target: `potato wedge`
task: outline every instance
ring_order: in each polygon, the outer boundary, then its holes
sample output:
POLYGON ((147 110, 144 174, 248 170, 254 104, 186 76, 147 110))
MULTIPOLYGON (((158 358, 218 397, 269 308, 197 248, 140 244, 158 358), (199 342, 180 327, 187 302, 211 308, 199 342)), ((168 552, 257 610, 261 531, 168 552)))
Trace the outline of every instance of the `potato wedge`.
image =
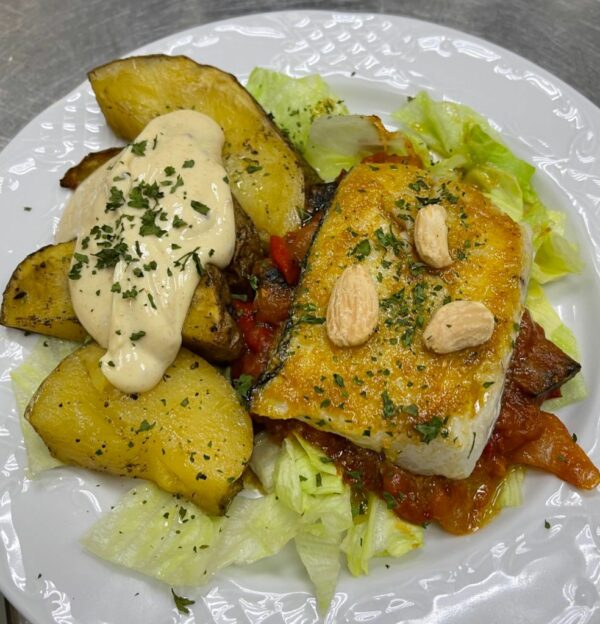
POLYGON ((78 320, 71 303, 68 282, 68 274, 74 249, 74 242, 55 245, 48 245, 27 256, 15 269, 4 291, 0 315, 0 323, 5 326, 63 339, 82 342, 88 334, 78 320))
MULTIPOLYGON (((26 257, 15 270, 5 290, 0 311, 0 323, 5 326, 68 340, 83 341, 87 334, 77 319, 71 303, 68 282, 68 273, 74 248, 74 241, 47 246, 26 257)), ((242 347, 242 338, 236 323, 226 308, 229 298, 229 291, 220 271, 216 267, 208 266, 194 294, 182 331, 183 344, 211 361, 218 362, 232 361, 240 354, 242 347)))
POLYGON ((112 147, 101 151, 89 153, 76 165, 67 170, 60 182, 60 186, 74 190, 92 173, 98 168, 120 153, 123 148, 117 147, 112 147))
POLYGON ((117 135, 127 140, 134 139, 152 118, 176 109, 193 109, 209 115, 221 126, 225 134, 224 163, 234 196, 262 233, 282 235, 299 227, 310 187, 319 181, 317 174, 290 146, 262 108, 233 76, 211 66, 201 65, 184 56, 151 55, 118 60, 92 70, 88 76, 100 106, 109 125, 117 135))
POLYGON ((154 482, 165 491, 181 495, 197 504, 208 513, 214 515, 224 512, 228 502, 240 487, 239 480, 252 453, 253 433, 250 417, 240 404, 234 390, 222 375, 203 360, 186 349, 182 349, 157 386, 148 392, 137 395, 125 394, 110 385, 98 367, 98 360, 104 350, 92 343, 82 347, 63 360, 41 385, 27 408, 25 416, 43 439, 53 456, 63 462, 117 475, 144 478, 154 482))

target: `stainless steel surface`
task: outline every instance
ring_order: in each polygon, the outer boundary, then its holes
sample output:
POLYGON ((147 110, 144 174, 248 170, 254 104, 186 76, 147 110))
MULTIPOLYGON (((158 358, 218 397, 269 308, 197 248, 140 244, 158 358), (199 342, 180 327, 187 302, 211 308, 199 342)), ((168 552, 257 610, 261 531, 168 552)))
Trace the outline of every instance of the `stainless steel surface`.
POLYGON ((451 26, 484 38, 510 49, 547 69, 573 86, 600 106, 600 0, 340 0, 301 2, 290 0, 237 0, 229 1, 183 0, 179 1, 151 0, 0 0, 0 149, 34 116, 85 79, 86 70, 153 40, 192 26, 241 14, 284 9, 307 8, 381 12, 410 16, 451 26))
MULTIPOLYGON (((317 0, 310 2, 296 2, 292 0, 241 0, 225 1, 183 0, 179 1, 157 0, 0 0, 0 150, 4 147, 30 119, 85 79, 87 70, 151 41, 189 27, 242 14, 276 10, 310 8, 388 13, 409 16, 450 26, 484 38, 520 54, 560 77, 600 106, 600 0, 403 0, 331 0, 326 4, 317 0)), ((9 621, 25 623, 9 608, 9 621)))

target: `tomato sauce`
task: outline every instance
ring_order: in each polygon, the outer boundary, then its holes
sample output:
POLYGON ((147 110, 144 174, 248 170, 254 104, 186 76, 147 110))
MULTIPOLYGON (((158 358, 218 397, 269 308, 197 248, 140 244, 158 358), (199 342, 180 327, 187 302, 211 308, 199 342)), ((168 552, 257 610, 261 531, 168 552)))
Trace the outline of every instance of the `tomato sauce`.
POLYGON ((412 523, 423 524, 436 521, 446 530, 455 534, 465 534, 479 529, 498 511, 496 500, 501 482, 511 468, 517 465, 528 465, 548 471, 581 488, 590 489, 600 484, 600 473, 557 417, 541 410, 540 406, 549 394, 579 371, 580 366, 546 339, 542 328, 533 322, 529 314, 525 311, 511 366, 508 372, 500 415, 493 433, 471 476, 460 481, 438 476, 417 475, 387 462, 383 454, 359 447, 342 437, 317 430, 297 421, 261 421, 267 429, 280 439, 295 430, 318 447, 336 463, 357 496, 368 491, 378 492, 398 516, 412 523))

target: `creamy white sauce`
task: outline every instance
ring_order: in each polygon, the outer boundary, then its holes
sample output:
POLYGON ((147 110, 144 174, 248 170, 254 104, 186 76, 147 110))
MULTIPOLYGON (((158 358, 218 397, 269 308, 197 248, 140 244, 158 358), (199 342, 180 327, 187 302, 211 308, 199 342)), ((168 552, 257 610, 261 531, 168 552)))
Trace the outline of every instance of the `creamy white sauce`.
POLYGON ((103 373, 113 385, 125 392, 143 392, 155 386, 176 356, 181 344, 181 330, 203 266, 210 263, 224 268, 232 259, 235 243, 235 227, 232 199, 221 157, 224 136, 221 129, 211 118, 193 111, 178 111, 153 119, 130 146, 84 181, 78 188, 67 206, 56 235, 58 241, 77 239, 69 283, 72 302, 78 318, 90 335, 107 350, 100 362, 103 373))

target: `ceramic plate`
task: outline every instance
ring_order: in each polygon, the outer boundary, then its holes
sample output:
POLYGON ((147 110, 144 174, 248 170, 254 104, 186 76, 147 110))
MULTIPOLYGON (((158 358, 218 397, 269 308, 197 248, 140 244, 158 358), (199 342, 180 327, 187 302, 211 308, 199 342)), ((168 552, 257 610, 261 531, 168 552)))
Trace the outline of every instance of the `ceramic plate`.
MULTIPOLYGON (((563 320, 576 331, 582 350, 583 371, 590 390, 587 400, 559 414, 595 462, 600 465, 600 357, 600 170, 600 110, 571 88, 529 62, 492 44, 441 26, 392 16, 299 11, 248 16, 203 26, 163 39, 136 52, 182 54, 236 74, 243 82, 256 64, 299 76, 320 72, 354 112, 379 114, 385 120, 408 96, 424 88, 435 97, 465 102, 490 119, 514 151, 538 167, 536 186, 547 205, 568 212, 572 237, 578 241, 586 264, 583 273, 559 282, 548 291, 563 320)), ((207 622, 306 623, 319 621, 309 583, 291 550, 251 567, 228 570, 203 590, 185 592, 197 601, 190 616, 178 615, 166 586, 98 560, 81 549, 78 539, 133 483, 70 468, 55 469, 31 482, 24 474, 26 459, 9 378, 33 344, 34 337, 0 329, 0 469, 3 477, 0 504, 0 589, 34 624, 207 622)), ((446 623, 598 622, 600 617, 600 495, 580 492, 550 476, 527 473, 524 506, 506 510, 484 530, 466 537, 450 537, 434 527, 427 528, 425 548, 400 560, 375 562, 370 577, 355 579, 344 573, 326 622, 442 622, 446 623)), ((0 269, 2 286, 18 262, 29 253, 52 240, 53 231, 68 194, 57 186, 63 172, 88 152, 115 144, 86 82, 33 120, 0 155, 0 203, 4 225, 0 230, 0 269)))

